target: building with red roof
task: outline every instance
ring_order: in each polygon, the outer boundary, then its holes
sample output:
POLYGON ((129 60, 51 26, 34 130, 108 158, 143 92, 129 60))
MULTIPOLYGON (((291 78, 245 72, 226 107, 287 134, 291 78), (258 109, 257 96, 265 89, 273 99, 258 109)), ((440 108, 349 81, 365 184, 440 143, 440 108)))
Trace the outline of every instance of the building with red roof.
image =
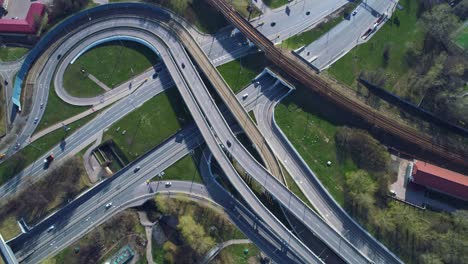
POLYGON ((27 14, 24 19, 0 19, 0 33, 9 33, 30 34, 34 34, 37 29, 37 25, 36 21, 41 19, 44 14, 45 10, 45 5, 39 2, 36 2, 31 4, 27 14))
POLYGON ((468 201, 468 176, 455 172, 421 161, 415 161, 413 167, 411 175, 410 180, 415 183, 423 186, 427 188, 444 194, 458 198, 463 200, 468 201))

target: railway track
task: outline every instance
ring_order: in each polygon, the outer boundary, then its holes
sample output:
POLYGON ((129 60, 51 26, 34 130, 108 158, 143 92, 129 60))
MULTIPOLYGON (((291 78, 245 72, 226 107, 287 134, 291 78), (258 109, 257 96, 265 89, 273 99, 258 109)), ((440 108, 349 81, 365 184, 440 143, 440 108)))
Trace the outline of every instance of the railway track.
POLYGON ((201 48, 196 43, 196 42, 188 32, 180 27, 177 23, 171 23, 172 27, 181 40, 184 45, 190 52, 192 56, 196 57, 198 64, 202 70, 209 79, 218 94, 229 109, 244 131, 261 155, 266 167, 274 177, 284 184, 286 183, 277 159, 263 136, 248 114, 237 99, 235 94, 216 69, 201 48))
POLYGON ((256 29, 247 21, 231 6, 223 0, 210 0, 211 4, 216 8, 237 28, 251 41, 256 44, 275 65, 279 67, 291 77, 315 92, 327 98, 332 102, 339 106, 364 119, 366 122, 375 126, 389 134, 397 137, 410 144, 416 145, 422 150, 454 163, 468 169, 468 159, 461 153, 455 151, 447 146, 434 142, 433 138, 395 120, 350 97, 332 86, 324 80, 318 77, 314 71, 304 62, 293 56, 291 53, 285 52, 275 47, 273 43, 256 29))

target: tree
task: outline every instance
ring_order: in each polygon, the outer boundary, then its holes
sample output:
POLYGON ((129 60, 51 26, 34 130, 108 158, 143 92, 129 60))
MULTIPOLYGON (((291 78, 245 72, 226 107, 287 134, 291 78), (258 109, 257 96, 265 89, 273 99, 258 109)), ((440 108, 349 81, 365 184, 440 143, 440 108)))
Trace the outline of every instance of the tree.
POLYGON ((214 246, 214 241, 211 237, 206 235, 204 228, 200 225, 196 223, 191 215, 184 215, 179 218, 178 228, 181 232, 182 236, 184 239, 199 256, 207 252, 210 248, 214 246))
POLYGON ((53 0, 49 7, 48 6, 50 16, 54 19, 60 18, 61 17, 65 17, 84 8, 89 4, 89 0, 53 0))
POLYGON ((384 47, 384 50, 382 55, 383 63, 383 67, 387 67, 389 62, 390 56, 390 45, 386 44, 384 47))
POLYGON ((174 263, 174 256, 177 252, 177 247, 170 241, 168 241, 163 244, 163 248, 165 253, 164 258, 165 263, 174 263))
POLYGON ((464 0, 460 2, 453 8, 453 13, 460 18, 461 21, 465 21, 468 17, 468 0, 464 0))
POLYGON ((433 37, 433 38, 441 43, 447 43, 450 39, 449 34, 459 26, 459 21, 458 17, 452 14, 450 6, 444 4, 442 5, 438 5, 434 7, 430 10, 425 12, 421 18, 421 24, 426 28, 426 33, 433 37))
POLYGON ((444 3, 444 0, 419 0, 420 7, 424 10, 429 10, 433 8, 433 7, 442 4, 440 3, 444 3))
POLYGON ((373 207, 375 202, 374 195, 377 189, 376 183, 373 180, 368 173, 362 170, 360 170, 353 172, 349 172, 345 174, 345 181, 347 190, 347 194, 351 200, 353 204, 357 206, 359 213, 363 213, 365 216, 373 207))
POLYGON ((349 153, 354 162, 361 168, 375 172, 385 172, 388 168, 390 160, 390 156, 384 146, 382 145, 366 131, 347 127, 339 127, 335 136, 338 147, 342 148, 349 153))
POLYGON ((430 253, 426 253, 428 254, 422 254, 419 259, 421 264, 443 264, 444 262, 440 259, 438 255, 430 253))

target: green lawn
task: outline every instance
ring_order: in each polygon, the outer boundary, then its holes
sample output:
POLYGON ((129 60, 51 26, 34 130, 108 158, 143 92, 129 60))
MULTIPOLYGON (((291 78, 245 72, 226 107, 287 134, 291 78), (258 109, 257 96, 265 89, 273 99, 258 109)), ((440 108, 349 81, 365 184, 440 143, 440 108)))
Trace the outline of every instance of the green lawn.
POLYGON ((47 105, 45 105, 45 111, 37 127, 35 132, 41 131, 41 130, 80 113, 86 111, 89 107, 80 106, 76 106, 66 103, 58 97, 56 93, 53 84, 49 89, 49 93, 48 98, 47 105))
POLYGON ((257 263, 253 261, 255 260, 259 261, 260 251, 253 243, 248 244, 238 244, 229 246, 223 249, 220 253, 215 259, 219 260, 221 263, 232 264, 240 264, 257 263), (248 252, 244 252, 247 248, 248 252))
POLYGON ((218 70, 227 83, 235 93, 236 93, 242 89, 247 85, 265 68, 267 64, 267 60, 263 53, 258 53, 252 54, 239 58, 226 64, 217 67, 218 70))
POLYGON ((456 39, 454 39, 457 44, 465 50, 468 50, 468 27, 465 23, 465 25, 463 25, 463 30, 461 30, 455 38, 456 39))
POLYGON ((16 216, 12 215, 7 217, 2 221, 0 223, 0 233, 5 241, 9 240, 18 235, 21 231, 19 225, 18 226, 16 216))
POLYGON ((63 80, 63 84, 66 91, 71 95, 77 97, 84 97, 82 98, 93 97, 105 93, 105 90, 93 81, 85 74, 80 71, 82 67, 79 63, 75 63, 68 66, 65 72, 63 80))
POLYGON ((0 185, 4 184, 7 181, 16 174, 38 159, 42 155, 56 145, 65 137, 84 125, 93 118, 95 117, 96 113, 95 113, 77 121, 69 125, 71 131, 66 132, 62 129, 57 130, 50 133, 44 136, 33 143, 27 146, 11 157, 0 165, 0 185))
POLYGON ((277 8, 284 5, 288 3, 288 0, 263 0, 263 3, 269 7, 272 8, 277 8))
MULTIPOLYGON (((163 176, 163 180, 174 180, 187 181, 191 181, 199 183, 203 183, 203 182, 198 169, 198 163, 202 154, 200 149, 198 147, 192 155, 188 155, 183 158, 175 163, 165 170, 165 175, 163 176)), ((155 176, 154 180, 159 180, 159 178, 155 176)))
POLYGON ((330 30, 339 23, 343 20, 343 16, 340 15, 333 18, 326 22, 320 24, 316 27, 312 29, 302 33, 298 35, 293 36, 284 41, 281 45, 281 47, 291 50, 299 49, 299 47, 307 45, 311 43, 322 36, 322 35, 330 30))
POLYGON ((386 76, 386 88, 391 91, 395 91, 393 86, 408 72, 409 68, 405 61, 405 53, 412 47, 421 47, 423 44, 424 33, 421 25, 417 23, 418 7, 416 1, 406 0, 401 3, 404 7, 404 10, 396 10, 392 17, 392 21, 388 21, 367 43, 357 46, 346 55, 330 67, 328 71, 337 79, 355 88, 357 84, 356 80, 361 72, 366 71, 373 71, 379 69, 384 69, 386 76), (388 49, 389 58, 386 64, 383 55, 385 49, 388 49))
POLYGON ((0 61, 4 61, 5 62, 10 61, 14 61, 19 59, 25 55, 25 54, 30 50, 25 48, 19 47, 1 47, 0 50, 0 61))
POLYGON ((113 41, 98 46, 88 51, 78 58, 73 65, 69 65, 64 74, 64 85, 66 90, 72 95, 82 97, 88 97, 95 96, 105 91, 87 77, 87 73, 91 74, 110 88, 113 88, 126 81, 127 81, 143 72, 159 61, 157 55, 144 45, 129 41, 113 41))
MULTIPOLYGON (((298 88, 281 102, 275 110, 275 117, 277 122, 280 127, 308 165, 339 204, 344 205, 344 198, 343 189, 345 172, 355 170, 356 167, 350 159, 341 155, 335 144, 335 136, 337 124, 330 122, 330 117, 324 118, 322 113, 327 113, 327 115, 333 115, 334 108, 321 99, 317 98, 307 90, 303 88, 298 88), (332 166, 326 166, 326 161, 332 161, 332 166)), ((341 113, 335 113, 338 117, 341 113)))
POLYGON ((185 108, 185 105, 177 89, 172 88, 152 98, 135 110, 112 125, 104 136, 104 140, 113 139, 129 162, 135 159, 177 132, 183 125, 191 121, 191 116, 185 108), (126 131, 123 136, 122 131, 126 131))

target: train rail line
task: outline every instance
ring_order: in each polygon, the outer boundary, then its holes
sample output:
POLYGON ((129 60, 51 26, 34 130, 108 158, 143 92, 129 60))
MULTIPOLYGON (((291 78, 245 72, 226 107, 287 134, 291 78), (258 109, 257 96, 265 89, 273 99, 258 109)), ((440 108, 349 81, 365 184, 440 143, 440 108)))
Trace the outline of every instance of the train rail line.
POLYGON ((197 60, 198 64, 201 69, 209 79, 215 89, 223 101, 229 108, 233 115, 261 155, 266 167, 274 177, 284 184, 286 183, 277 159, 263 136, 248 114, 237 99, 232 90, 221 76, 203 51, 196 43, 188 32, 180 27, 177 23, 172 23, 171 25, 184 44, 184 45, 197 60))
POLYGON ((237 28, 251 41, 257 45, 274 64, 280 68, 291 77, 315 92, 327 98, 332 102, 339 106, 364 119, 366 122, 375 126, 389 134, 397 137, 410 144, 416 145, 420 149, 463 167, 468 169, 468 160, 463 154, 453 150, 447 146, 434 142, 433 138, 395 120, 348 96, 317 76, 315 72, 304 62, 295 57, 291 54, 283 51, 275 47, 273 43, 256 29, 247 21, 231 6, 223 0, 210 0, 211 4, 216 8, 237 28))

